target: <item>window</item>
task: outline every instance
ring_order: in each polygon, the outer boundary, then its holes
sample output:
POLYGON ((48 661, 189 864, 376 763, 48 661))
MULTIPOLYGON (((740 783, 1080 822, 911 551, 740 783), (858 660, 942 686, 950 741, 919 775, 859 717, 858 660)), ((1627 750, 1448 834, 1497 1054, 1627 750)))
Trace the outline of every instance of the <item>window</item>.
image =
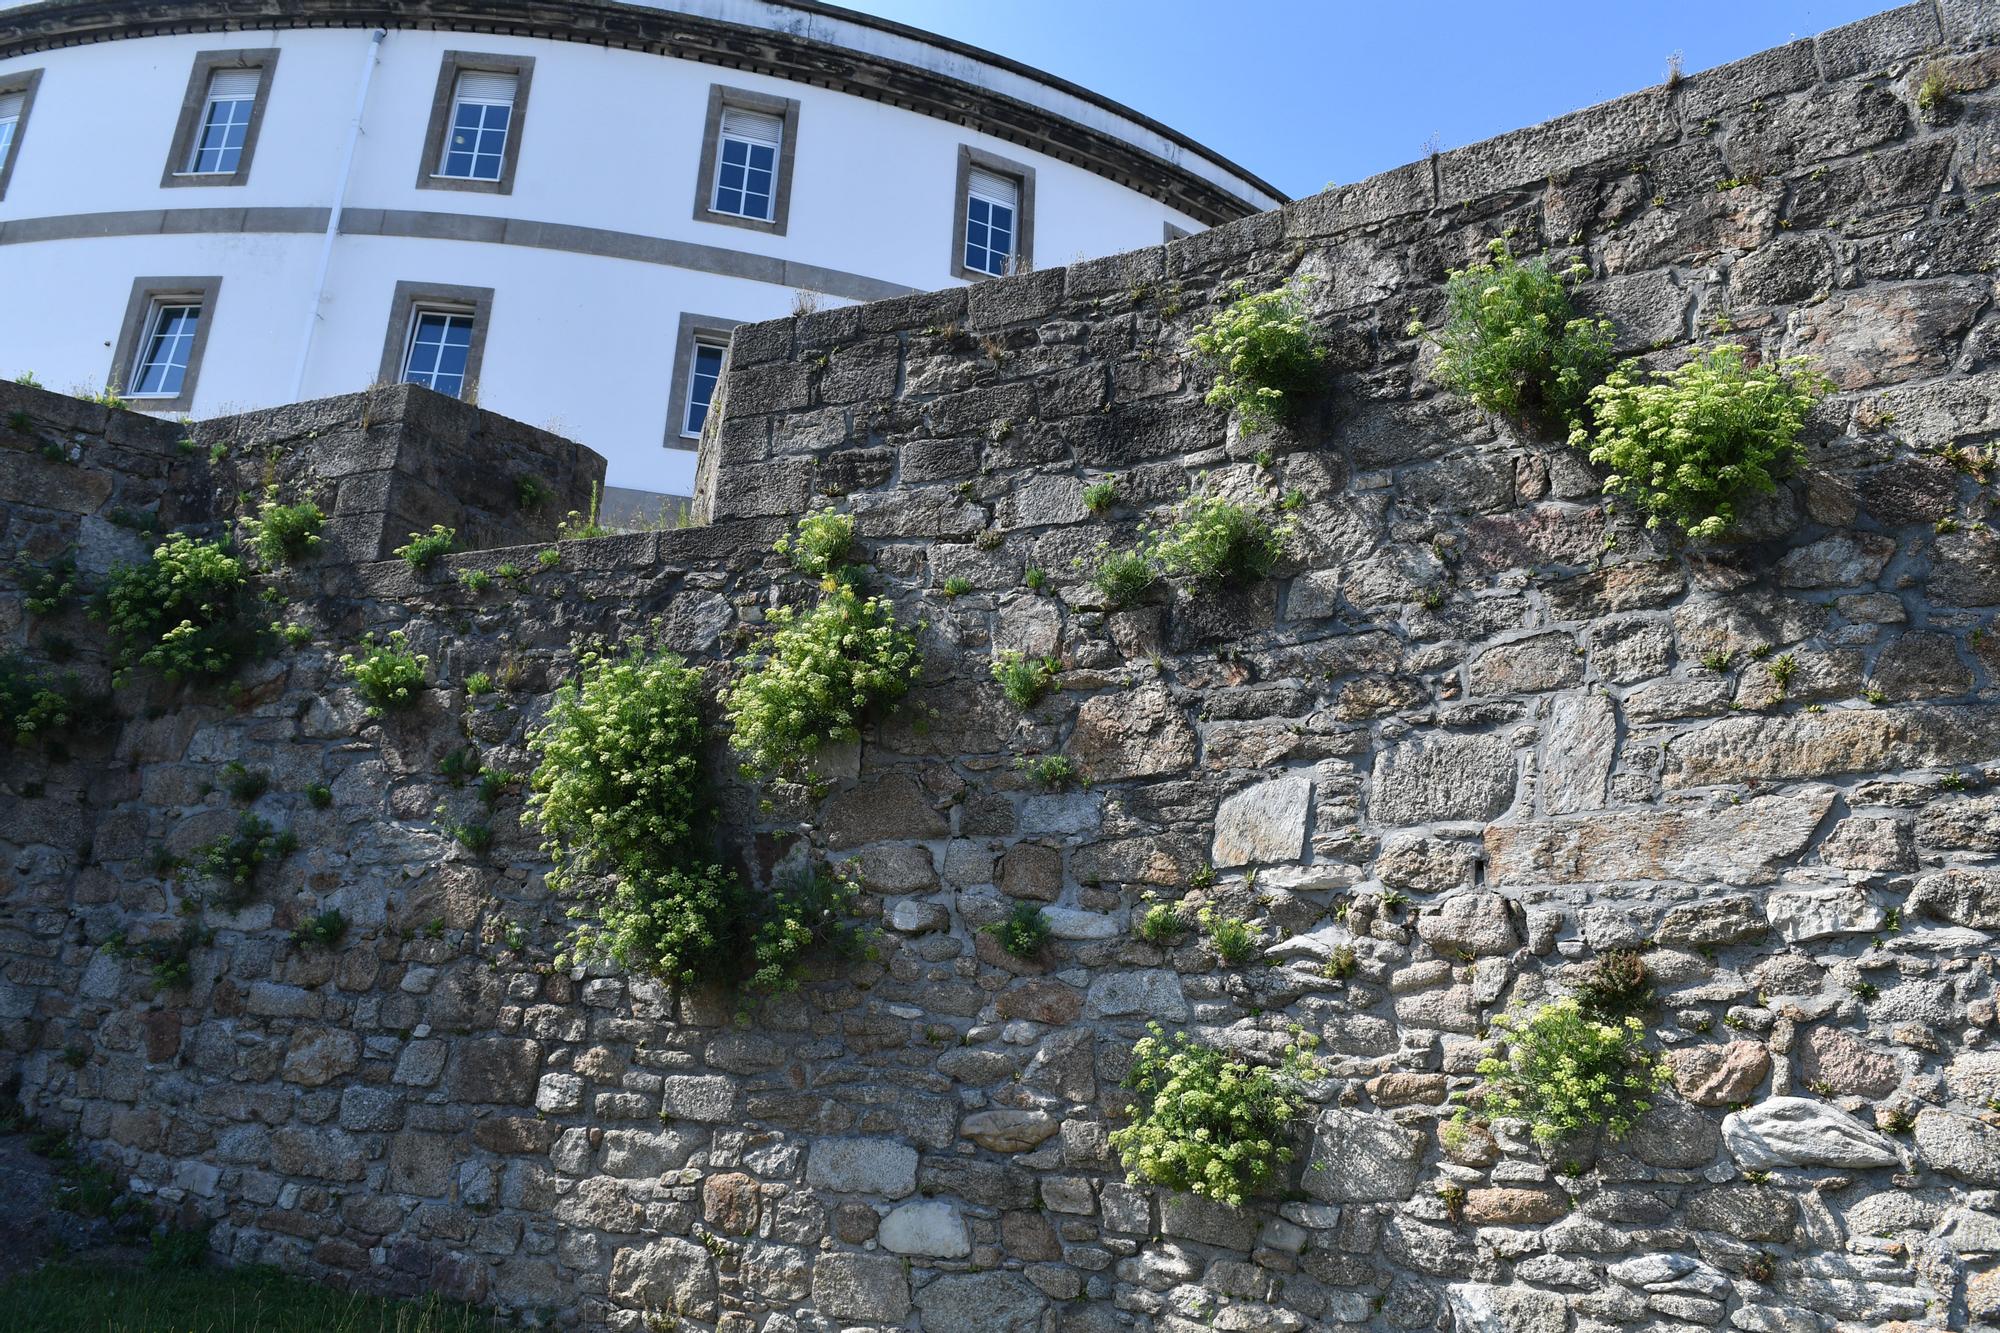
POLYGON ((182 393, 202 312, 200 304, 180 300, 162 301, 153 303, 145 334, 126 389, 128 396, 136 398, 177 397, 182 393))
POLYGON ((133 286, 106 386, 142 410, 152 412, 191 410, 203 352, 213 319, 221 278, 176 278, 139 278, 133 286))
POLYGON ((798 101, 712 84, 696 185, 694 219, 785 235, 798 119, 798 101))
POLYGON ((448 396, 476 400, 485 341, 491 324, 492 289, 435 284, 400 282, 395 289, 379 377, 380 382, 417 384, 448 396))
POLYGON ((689 386, 682 430, 683 437, 699 438, 720 377, 725 351, 725 346, 707 341, 696 341, 689 368, 689 386))
POLYGON ((670 448, 690 449, 696 446, 713 405, 725 363, 730 337, 739 320, 693 314, 681 315, 674 355, 665 444, 670 448))
POLYGON ((521 142, 533 66, 532 58, 447 52, 442 63, 418 179, 418 187, 510 194, 521 142))
POLYGON ((723 112, 715 184, 714 211, 769 221, 775 189, 777 155, 782 137, 782 119, 731 107, 723 112))
POLYGON ((452 397, 462 397, 467 379, 467 368, 475 319, 469 311, 420 310, 414 313, 404 360, 402 382, 418 384, 452 397))
POLYGON ((954 276, 975 280, 1024 271, 1032 262, 1034 169, 967 146, 960 146, 951 270, 954 276))
POLYGON ((4 197, 19 151, 42 72, 37 69, 0 75, 0 199, 4 197))
POLYGON ((272 48, 202 51, 195 58, 161 182, 164 188, 234 186, 246 183, 279 52, 272 48))
POLYGON ((437 174, 451 178, 497 182, 501 176, 518 80, 509 75, 468 71, 458 76, 449 132, 437 174))
POLYGON ((238 169, 261 75, 255 70, 218 71, 211 78, 200 130, 187 171, 198 174, 233 173, 238 169))
POLYGON ((973 272, 996 276, 1007 274, 1013 266, 1019 207, 1019 185, 1015 180, 974 167, 971 172, 968 187, 964 256, 964 266, 973 272))

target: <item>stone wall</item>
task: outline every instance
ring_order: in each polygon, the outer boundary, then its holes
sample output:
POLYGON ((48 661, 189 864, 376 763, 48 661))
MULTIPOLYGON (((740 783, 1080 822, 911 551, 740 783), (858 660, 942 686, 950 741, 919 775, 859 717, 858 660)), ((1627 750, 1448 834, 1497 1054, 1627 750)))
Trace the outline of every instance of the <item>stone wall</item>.
POLYGON ((214 1222, 219 1251, 389 1291, 441 1290, 554 1323, 639 1328, 650 1314, 725 1333, 901 1328, 948 1333, 1451 1328, 1529 1333, 1730 1326, 1751 1333, 1957 1326, 2000 1318, 2000 1076, 1993 947, 2000 930, 2000 649, 2000 565, 1982 453, 2000 439, 1998 14, 1982 4, 1922 4, 1157 249, 989 284, 740 329, 703 457, 700 528, 538 547, 473 551, 420 578, 400 562, 321 565, 285 581, 317 636, 230 700, 146 691, 95 753, 10 760, 0 1022, 29 1109, 80 1137, 162 1206, 214 1222), (726 663, 773 605, 806 595, 768 546, 816 496, 852 512, 878 583, 923 631, 925 673, 907 705, 828 761, 825 799, 724 790, 735 851, 755 877, 802 852, 857 861, 877 953, 759 1006, 552 963, 563 925, 514 790, 488 816, 439 766, 465 745, 512 773, 579 636, 652 633, 699 660, 726 663), (1814 417, 1810 465, 1726 544, 1684 549, 1606 507, 1588 463, 1562 444, 1522 437, 1431 386, 1407 318, 1438 311, 1443 276, 1501 233, 1591 265, 1584 301, 1659 365, 1714 337, 1819 359, 1841 387, 1814 417), (1319 1037, 1328 1068, 1287 1190, 1239 1211, 1125 1181, 1106 1145, 1132 1043, 1153 1020, 1266 1055, 1297 1025, 1319 1037), (1605 951, 1643 946, 1658 1002, 1647 1018, 1676 1086, 1629 1138, 1544 1154, 1506 1121, 1445 1147, 1447 1097, 1472 1088, 1493 1017, 1564 993, 1605 951), (1233 594, 1177 585, 1123 612, 1098 605, 1082 568, 1203 475, 1228 494, 1304 496, 1280 577, 1233 594), (1300 274, 1331 355, 1328 389, 1293 429, 1247 437, 1209 406, 1184 338, 1242 280, 1259 289, 1300 274), (301 841, 255 904, 220 915, 187 988, 160 992, 106 941, 173 934, 186 890, 148 868, 229 828, 239 811, 212 786, 230 758, 274 776, 257 809, 301 841), (399 626, 430 656, 433 687, 416 715, 369 720, 335 663, 362 632, 399 626), (1260 925, 1256 965, 1226 968, 1198 938, 1160 949, 1132 933, 1144 896, 1188 893, 1260 925), (1060 692, 1023 714, 999 696, 988 662, 1007 647, 1061 658, 1060 692), (1055 937, 1039 961, 1011 958, 981 929, 1021 899, 1045 903, 1055 937), (354 923, 338 950, 298 949, 289 929, 329 906, 354 923), (1065 793, 1035 788, 1016 761, 1060 752, 1091 780, 1065 793), (475 855, 445 829, 490 818, 494 845, 475 855), (1081 486, 1111 474, 1120 503, 1093 518, 1081 486), (457 570, 529 570, 475 595, 457 570), (1953 94, 1920 110, 1917 93, 1934 62, 1953 94))

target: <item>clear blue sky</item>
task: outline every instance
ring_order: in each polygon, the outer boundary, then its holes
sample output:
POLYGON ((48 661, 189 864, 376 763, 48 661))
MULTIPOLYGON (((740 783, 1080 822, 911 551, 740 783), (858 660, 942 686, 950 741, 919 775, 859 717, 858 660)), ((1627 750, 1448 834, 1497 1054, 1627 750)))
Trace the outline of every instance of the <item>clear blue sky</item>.
POLYGON ((1421 157, 1432 135, 1443 149, 1471 143, 1663 81, 1669 53, 1681 51, 1688 74, 1893 7, 1885 0, 1388 0, 833 0, 985 48, 1079 83, 1176 128, 1294 196, 1362 178, 1421 157))

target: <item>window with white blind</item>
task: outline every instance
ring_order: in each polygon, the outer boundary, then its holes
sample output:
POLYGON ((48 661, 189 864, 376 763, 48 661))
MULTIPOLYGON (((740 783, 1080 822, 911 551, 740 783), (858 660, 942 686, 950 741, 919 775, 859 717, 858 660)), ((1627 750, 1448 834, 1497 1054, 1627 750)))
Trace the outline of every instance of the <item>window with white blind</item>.
POLYGON ((1005 159, 968 144, 959 147, 951 263, 953 276, 977 281, 1022 272, 1032 267, 1035 187, 1035 169, 1030 165, 1005 159))
POLYGON ((510 194, 521 149, 534 63, 531 57, 446 51, 441 65, 417 180, 419 188, 510 194))
POLYGON ((200 128, 185 170, 195 174, 231 174, 239 168, 262 77, 260 68, 217 70, 211 75, 201 117, 200 128))
POLYGON ((196 52, 162 178, 161 186, 209 188, 247 184, 261 123, 268 103, 280 50, 267 47, 196 52))
POLYGON ((495 182, 501 179, 518 86, 516 75, 479 71, 459 73, 453 99, 450 128, 437 174, 449 178, 495 182))
POLYGON ((799 102, 751 90, 711 85, 694 198, 694 219, 780 235, 786 234, 792 166, 797 140, 799 102))
POLYGON ((994 276, 1004 275, 1012 269, 1020 208, 1020 183, 1015 179, 975 167, 970 170, 967 188, 964 266, 973 272, 994 276))
POLYGON ((783 136, 783 122, 781 117, 734 107, 724 107, 719 136, 712 207, 716 212, 768 221, 773 217, 777 164, 783 136))

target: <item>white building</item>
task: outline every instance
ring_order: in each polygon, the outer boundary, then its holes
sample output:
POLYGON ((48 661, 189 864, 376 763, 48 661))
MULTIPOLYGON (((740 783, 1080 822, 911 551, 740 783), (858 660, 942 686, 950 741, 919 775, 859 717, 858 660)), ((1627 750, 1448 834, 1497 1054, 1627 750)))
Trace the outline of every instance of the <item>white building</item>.
POLYGON ((1283 202, 1272 187, 1170 130, 1084 89, 974 48, 811 0, 578 0, 48 0, 0 5, 0 277, 17 317, 0 323, 0 370, 64 391, 110 389, 142 411, 209 417, 413 378, 588 444, 608 457, 612 485, 686 494, 693 478, 693 442, 731 325, 788 314, 800 300, 845 304, 1140 247, 1283 202))

